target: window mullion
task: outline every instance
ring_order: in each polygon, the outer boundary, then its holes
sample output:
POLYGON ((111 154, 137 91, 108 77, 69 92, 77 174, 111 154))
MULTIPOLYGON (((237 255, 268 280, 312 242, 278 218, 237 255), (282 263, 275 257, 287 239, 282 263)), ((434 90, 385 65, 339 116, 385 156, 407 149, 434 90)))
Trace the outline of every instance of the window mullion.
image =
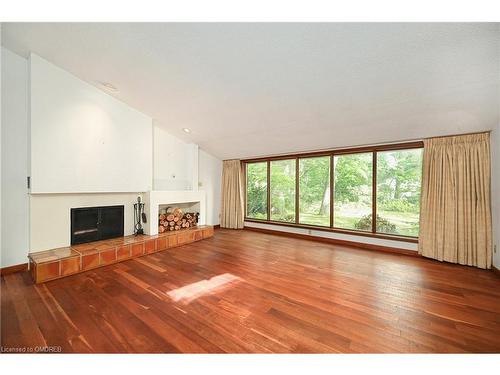
POLYGON ((299 158, 296 158, 295 171, 295 223, 298 224, 299 222, 299 188, 300 190, 299 183, 299 158))
POLYGON ((376 202, 377 202, 376 198, 377 188, 377 151, 373 151, 372 172, 372 233, 376 233, 377 224, 376 220, 377 214, 377 206, 376 202))
POLYGON ((244 217, 246 218, 248 215, 248 164, 246 163, 244 163, 244 167, 245 171, 244 176, 245 181, 244 182, 245 189, 244 198, 244 217))
POLYGON ((334 156, 332 153, 330 156, 330 228, 334 228, 334 156))
POLYGON ((271 220, 270 219, 270 213, 271 209, 270 204, 271 206, 270 193, 270 160, 267 160, 267 221, 271 220))

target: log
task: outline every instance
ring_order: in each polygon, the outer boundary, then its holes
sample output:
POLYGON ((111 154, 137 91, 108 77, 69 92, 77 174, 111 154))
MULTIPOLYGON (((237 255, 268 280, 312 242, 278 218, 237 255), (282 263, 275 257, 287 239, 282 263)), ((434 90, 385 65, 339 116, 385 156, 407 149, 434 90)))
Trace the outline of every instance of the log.
POLYGON ((199 212, 189 212, 183 213, 182 209, 176 208, 168 207, 166 213, 159 214, 159 233, 163 233, 165 231, 171 231, 184 229, 197 226, 199 218, 199 212))

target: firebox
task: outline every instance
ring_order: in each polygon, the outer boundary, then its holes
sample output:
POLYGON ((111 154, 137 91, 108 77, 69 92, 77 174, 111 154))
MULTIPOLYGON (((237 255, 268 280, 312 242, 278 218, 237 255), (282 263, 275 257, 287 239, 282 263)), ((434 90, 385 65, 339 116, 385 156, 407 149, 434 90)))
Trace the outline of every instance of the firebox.
POLYGON ((71 208, 71 245, 79 244, 94 241, 124 236, 124 205, 119 206, 107 206, 97 207, 71 208))

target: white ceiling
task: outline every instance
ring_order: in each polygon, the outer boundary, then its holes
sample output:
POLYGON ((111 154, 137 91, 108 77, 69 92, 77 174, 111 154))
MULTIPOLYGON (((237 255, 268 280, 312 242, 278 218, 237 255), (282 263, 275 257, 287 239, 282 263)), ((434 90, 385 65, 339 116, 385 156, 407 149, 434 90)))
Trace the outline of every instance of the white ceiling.
POLYGON ((116 85, 121 92, 112 95, 154 118, 157 124, 183 140, 198 143, 200 147, 220 158, 225 159, 414 139, 431 136, 493 129, 499 122, 499 24, 424 24, 362 24, 318 24, 269 23, 265 24, 209 23, 196 24, 86 23, 3 23, 2 28, 2 45, 25 57, 32 51, 88 82, 105 81, 116 85), (190 135, 181 131, 184 126, 193 130, 190 135))

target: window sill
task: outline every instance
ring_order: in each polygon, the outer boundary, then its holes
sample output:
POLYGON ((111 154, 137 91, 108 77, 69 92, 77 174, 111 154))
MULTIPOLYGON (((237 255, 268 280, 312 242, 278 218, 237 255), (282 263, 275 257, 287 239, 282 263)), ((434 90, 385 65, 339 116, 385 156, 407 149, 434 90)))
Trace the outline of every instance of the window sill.
POLYGON ((366 232, 360 231, 326 227, 293 223, 287 223, 283 222, 266 220, 254 219, 245 217, 243 221, 249 222, 265 224, 282 226, 298 228, 306 229, 329 232, 352 235, 383 239, 388 240, 399 241, 413 243, 418 243, 418 238, 404 236, 385 234, 366 232))

